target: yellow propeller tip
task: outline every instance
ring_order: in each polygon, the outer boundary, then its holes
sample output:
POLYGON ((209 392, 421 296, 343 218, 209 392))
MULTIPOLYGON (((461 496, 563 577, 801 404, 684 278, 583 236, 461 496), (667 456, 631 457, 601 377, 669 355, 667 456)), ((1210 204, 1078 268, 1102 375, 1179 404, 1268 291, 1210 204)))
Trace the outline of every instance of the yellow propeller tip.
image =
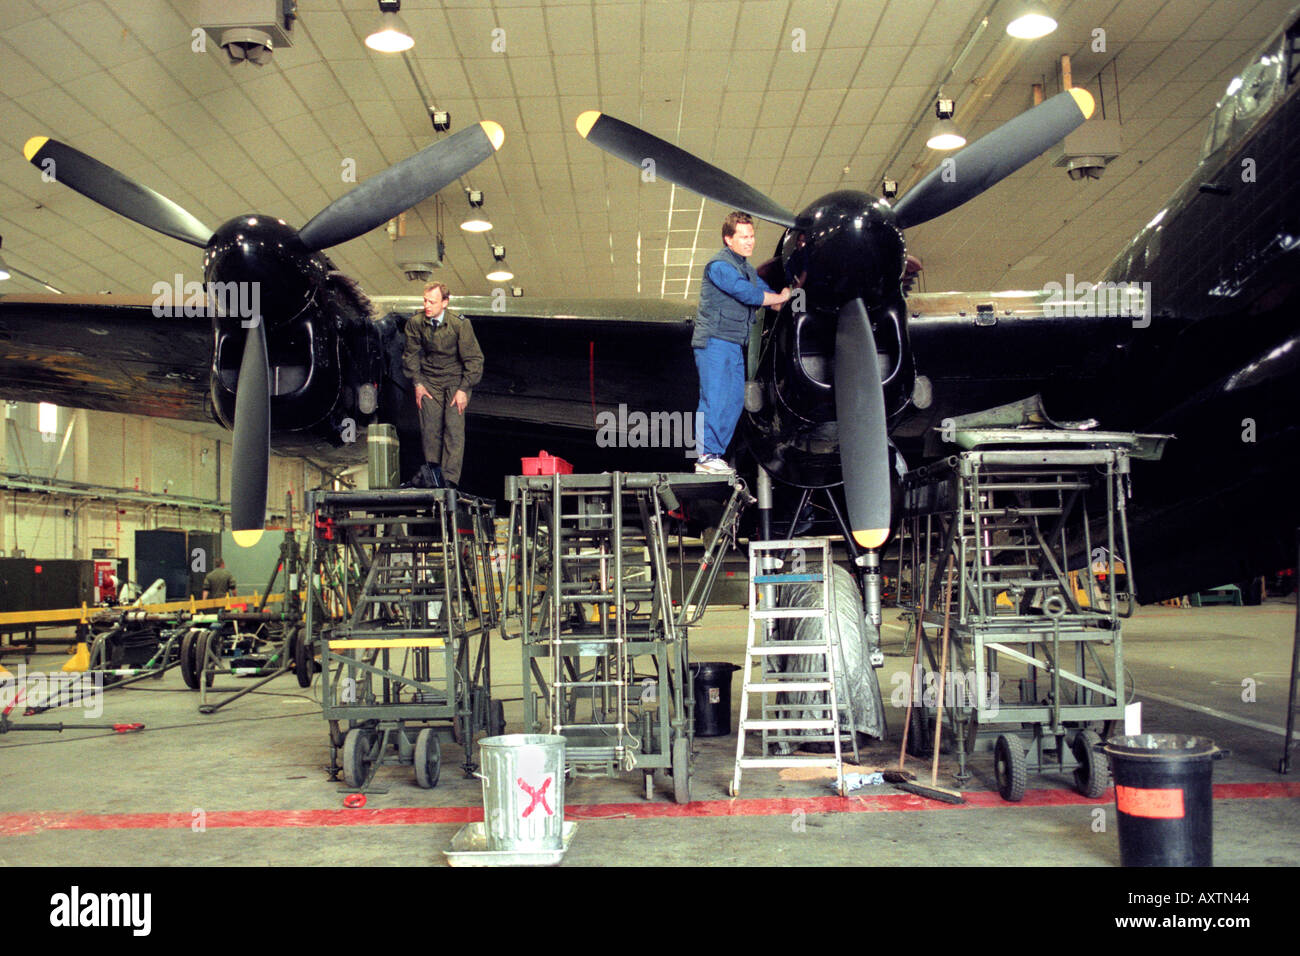
POLYGON ((1094 111, 1095 107, 1094 99, 1086 89, 1078 88, 1072 88, 1068 91, 1078 107, 1086 119, 1090 118, 1094 111))
POLYGON ((49 140, 48 136, 35 136, 28 139, 23 147, 23 151, 25 159, 30 162, 34 156, 38 153, 49 140))
POLYGON ((499 124, 492 121, 481 121, 480 124, 492 144, 494 151, 499 150, 504 140, 504 130, 499 124))
POLYGON ((235 543, 242 548, 247 548, 255 546, 261 539, 264 533, 264 529, 246 529, 242 530, 236 530, 232 532, 235 543))
POLYGON ((589 110, 580 114, 576 121, 576 129, 583 138, 587 137, 591 129, 602 114, 600 110, 589 110))
POLYGON ((889 529, 876 529, 858 530, 854 529, 853 536, 859 546, 870 549, 876 549, 883 545, 889 534, 889 529))

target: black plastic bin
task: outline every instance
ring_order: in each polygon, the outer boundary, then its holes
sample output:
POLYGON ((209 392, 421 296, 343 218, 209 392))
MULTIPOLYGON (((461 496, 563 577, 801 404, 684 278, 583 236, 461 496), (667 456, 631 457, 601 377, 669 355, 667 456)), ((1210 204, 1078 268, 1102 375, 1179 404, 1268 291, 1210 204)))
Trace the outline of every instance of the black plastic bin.
POLYGON ((1104 747, 1110 759, 1115 787, 1121 865, 1128 867, 1161 866, 1212 866, 1212 763, 1221 754, 1213 741, 1204 738, 1180 735, 1144 734, 1112 737, 1104 747))
POLYGON ((705 737, 725 736, 731 733, 731 695, 732 675, 741 668, 734 664, 723 662, 697 662, 690 665, 694 680, 694 736, 705 737))

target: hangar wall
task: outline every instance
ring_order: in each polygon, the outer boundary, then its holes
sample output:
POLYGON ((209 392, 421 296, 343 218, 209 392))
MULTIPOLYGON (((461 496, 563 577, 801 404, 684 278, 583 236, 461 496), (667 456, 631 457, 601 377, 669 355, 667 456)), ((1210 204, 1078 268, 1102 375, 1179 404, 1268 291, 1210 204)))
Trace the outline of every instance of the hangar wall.
MULTIPOLYGON (((231 482, 231 445, 228 434, 216 435, 215 427, 198 432, 166 420, 79 409, 58 408, 56 431, 41 435, 36 404, 5 403, 0 418, 0 554, 14 556, 20 551, 32 558, 90 558, 94 548, 108 549, 112 556, 129 558, 135 575, 134 532, 162 528, 220 531, 230 522, 211 506, 219 502, 228 508, 231 482), (55 486, 88 484, 146 496, 92 499, 63 492, 38 493, 21 486, 48 482, 55 486), (220 490, 216 456, 221 454, 220 490)), ((295 509, 301 505, 304 488, 317 486, 322 474, 306 460, 271 456, 267 511, 281 513, 287 491, 293 494, 295 509)))

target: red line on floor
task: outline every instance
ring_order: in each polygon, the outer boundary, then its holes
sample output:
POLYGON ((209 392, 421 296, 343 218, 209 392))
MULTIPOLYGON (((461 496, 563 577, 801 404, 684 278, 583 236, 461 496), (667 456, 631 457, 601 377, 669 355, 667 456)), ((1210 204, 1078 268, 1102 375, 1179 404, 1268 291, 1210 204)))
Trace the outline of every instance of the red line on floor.
MULTIPOLYGON (((363 809, 263 810, 162 813, 100 814, 70 812, 0 813, 0 837, 22 836, 52 830, 99 831, 143 829, 305 828, 351 826, 462 824, 483 820, 482 807, 419 808, 400 807, 363 809)), ((579 804, 566 806, 566 819, 575 820, 729 817, 785 815, 798 811, 809 813, 861 813, 912 811, 1103 805, 1114 803, 1111 793, 1093 800, 1065 790, 1028 790, 1020 803, 1006 803, 996 792, 978 791, 966 792, 964 805, 952 805, 906 793, 852 794, 845 800, 832 795, 803 798, 760 798, 693 802, 683 805, 668 803, 579 804)), ((1223 783, 1213 787, 1215 800, 1300 798, 1300 782, 1223 783)))

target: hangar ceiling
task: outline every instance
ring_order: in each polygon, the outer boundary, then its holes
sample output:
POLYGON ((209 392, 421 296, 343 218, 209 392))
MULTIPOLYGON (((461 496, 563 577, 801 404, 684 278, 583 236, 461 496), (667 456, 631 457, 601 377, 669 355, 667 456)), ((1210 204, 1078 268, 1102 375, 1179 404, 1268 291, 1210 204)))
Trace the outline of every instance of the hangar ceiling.
MULTIPOLYGON (((986 15, 989 21, 943 92, 957 100, 957 122, 971 141, 1030 106, 1032 82, 1058 91, 1060 56, 1070 54, 1074 77, 1122 124, 1124 151, 1099 180, 1076 182, 1041 158, 960 210, 908 232, 909 249, 924 261, 922 289, 1021 289, 1098 273, 1194 168, 1210 110, 1247 55, 1280 25, 1295 0, 1047 0, 1061 26, 1041 41, 1011 40, 1003 29, 1022 0, 760 0, 756 2, 448 2, 405 0, 402 12, 416 39, 411 66, 434 103, 423 103, 404 58, 373 53, 361 42, 378 17, 372 0, 300 0, 291 42, 264 67, 228 64, 220 50, 193 51, 198 0, 7 0, 0 8, 0 230, 7 261, 72 293, 147 293, 157 281, 201 278, 198 250, 126 221, 64 187, 46 182, 21 154, 27 137, 44 134, 65 141, 173 199, 213 227, 236 214, 259 211, 300 226, 350 187, 342 172, 353 159, 359 181, 428 144, 434 134, 425 106, 450 110, 454 130, 490 118, 507 131, 502 151, 442 194, 447 259, 439 275, 456 293, 488 294, 489 240, 460 231, 465 184, 484 190, 493 232, 526 295, 696 298, 701 268, 717 246, 724 209, 664 182, 643 183, 638 170, 604 155, 574 132, 576 115, 594 107, 642 127, 738 175, 793 210, 836 188, 877 189, 887 172, 906 188, 942 157, 924 146, 935 91, 986 15)), ((375 295, 419 292, 398 270, 386 230, 378 229, 329 252, 337 265, 375 295)), ((438 225, 432 198, 407 215, 407 234, 432 233, 438 225)), ((760 223, 756 261, 774 249, 780 229, 760 223)), ((38 291, 39 287, 15 275, 3 292, 38 291)))

